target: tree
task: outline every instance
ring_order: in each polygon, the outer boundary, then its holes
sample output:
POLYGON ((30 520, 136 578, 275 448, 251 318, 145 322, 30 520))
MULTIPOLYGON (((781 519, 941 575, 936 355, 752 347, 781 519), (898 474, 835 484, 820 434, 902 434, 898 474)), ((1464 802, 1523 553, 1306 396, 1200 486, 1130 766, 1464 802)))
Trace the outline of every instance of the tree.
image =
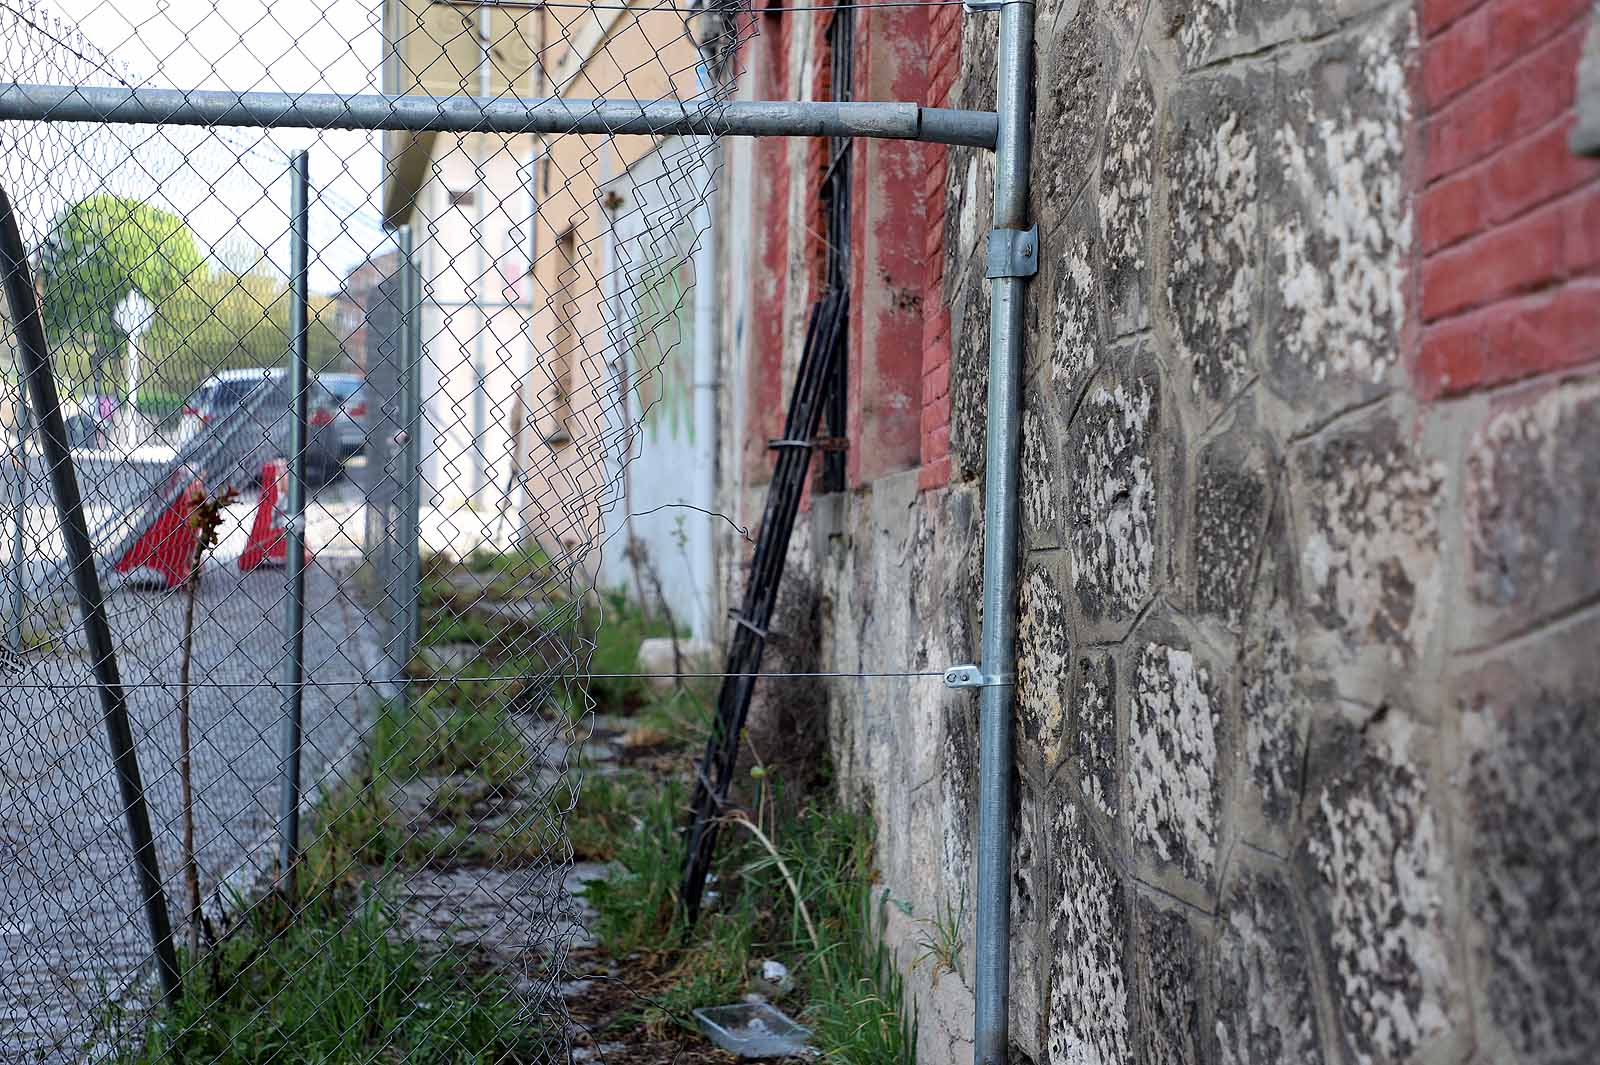
POLYGON ((113 320, 113 311, 130 290, 137 289, 157 310, 204 269, 192 233, 179 217, 139 200, 99 193, 78 202, 57 218, 39 252, 39 274, 43 284, 45 329, 55 343, 85 340, 93 350, 91 371, 98 382, 104 382, 107 364, 127 339, 113 320))

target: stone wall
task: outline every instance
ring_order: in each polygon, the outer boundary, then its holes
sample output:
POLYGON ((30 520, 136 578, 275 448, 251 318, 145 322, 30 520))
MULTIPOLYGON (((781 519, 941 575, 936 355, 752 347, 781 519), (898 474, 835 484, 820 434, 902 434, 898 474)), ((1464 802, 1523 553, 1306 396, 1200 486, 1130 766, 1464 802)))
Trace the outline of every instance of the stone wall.
MULTIPOLYGON (((1012 990, 1016 1060, 1061 1063, 1574 1063, 1600 1060, 1600 470, 1599 183, 1562 152, 1589 0, 1043 0, 1039 10, 1033 207, 1046 255, 1031 289, 1025 403, 1012 990)), ((979 609, 987 294, 981 263, 993 174, 984 154, 951 150, 944 190, 942 288, 949 314, 949 482, 909 471, 813 506, 808 569, 821 581, 827 669, 939 669, 975 656, 979 609)), ((885 887, 911 907, 887 912, 920 1014, 922 1063, 969 1060, 977 700, 925 680, 837 681, 829 717, 841 789, 876 812, 885 887), (960 913, 965 950, 954 973, 919 955, 938 914, 960 913)), ((993 101, 994 18, 967 15, 952 100, 971 107, 993 101)))

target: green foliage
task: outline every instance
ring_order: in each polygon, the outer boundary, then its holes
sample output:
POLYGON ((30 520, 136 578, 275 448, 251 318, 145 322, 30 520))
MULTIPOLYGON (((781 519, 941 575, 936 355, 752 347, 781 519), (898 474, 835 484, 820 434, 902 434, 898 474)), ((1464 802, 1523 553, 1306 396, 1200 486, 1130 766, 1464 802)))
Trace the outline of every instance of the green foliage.
POLYGON ((475 974, 469 959, 453 953, 425 954, 416 943, 398 938, 380 897, 371 893, 350 913, 325 892, 318 901, 295 912, 274 896, 249 909, 241 926, 201 965, 189 965, 185 994, 146 1029, 140 1046, 120 1054, 121 1065, 196 1062, 236 1065, 300 1061, 332 1065, 404 1061, 456 1063, 543 1061, 555 1043, 549 1025, 530 1018, 503 977, 475 974))
MULTIPOLYGON (((616 875, 589 883, 584 892, 598 914, 593 932, 618 956, 637 950, 656 949, 670 940, 677 927, 676 891, 684 854, 684 842, 679 830, 685 798, 681 785, 671 780, 655 785, 641 785, 631 795, 632 818, 610 823, 611 837, 603 848, 613 854, 620 871, 616 875)), ((569 832, 597 832, 593 821, 580 830, 577 823, 583 820, 581 814, 569 821, 569 832)))
POLYGON ((45 326, 54 340, 76 335, 86 337, 102 351, 114 351, 126 339, 113 320, 113 310, 135 288, 158 309, 203 269, 192 233, 178 216, 140 201, 108 194, 96 194, 76 203, 56 220, 40 254, 40 274, 43 285, 45 326))
POLYGON ((598 914, 593 930, 613 956, 671 951, 672 982, 650 1005, 628 1016, 627 1023, 688 1025, 690 1009, 737 1000, 762 958, 787 958, 799 982, 800 1007, 827 1059, 863 1065, 908 1065, 915 1060, 915 1023, 908 1017, 901 978, 882 939, 888 906, 897 904, 874 885, 872 824, 868 818, 819 801, 800 807, 766 830, 772 850, 732 823, 722 828, 714 888, 698 925, 686 928, 675 902, 685 845, 680 830, 685 795, 677 782, 626 778, 600 782, 590 779, 569 826, 572 836, 612 858, 620 872, 587 885, 584 892, 598 914))
POLYGON ((957 904, 952 905, 947 898, 939 900, 933 918, 923 921, 924 929, 918 940, 919 954, 914 965, 932 964, 936 978, 939 972, 950 972, 964 977, 962 962, 962 932, 967 910, 966 885, 962 885, 957 904))
MULTIPOLYGON (((45 322, 67 393, 84 394, 97 383, 122 385, 125 338, 112 313, 129 291, 137 289, 150 303, 155 313, 142 339, 141 389, 174 397, 178 406, 210 375, 220 370, 282 365, 288 355, 290 298, 286 280, 266 272, 237 273, 206 263, 189 228, 179 217, 149 203, 100 193, 78 202, 57 218, 41 252, 39 269, 45 322)), ((341 349, 332 298, 312 296, 308 349, 314 369, 343 369, 348 362, 341 349)))
POLYGON ((373 728, 371 758, 377 780, 407 781, 425 774, 467 774, 478 778, 491 787, 502 787, 529 771, 531 755, 506 710, 493 702, 452 702, 435 690, 418 697, 409 708, 393 703, 384 705, 373 728))
POLYGON ((598 675, 590 683, 589 692, 600 705, 616 709, 626 709, 638 706, 646 701, 646 685, 642 678, 613 675, 638 672, 638 653, 644 638, 672 636, 673 629, 664 617, 646 618, 621 590, 603 594, 603 618, 597 619, 592 638, 594 645, 591 660, 591 672, 598 675))

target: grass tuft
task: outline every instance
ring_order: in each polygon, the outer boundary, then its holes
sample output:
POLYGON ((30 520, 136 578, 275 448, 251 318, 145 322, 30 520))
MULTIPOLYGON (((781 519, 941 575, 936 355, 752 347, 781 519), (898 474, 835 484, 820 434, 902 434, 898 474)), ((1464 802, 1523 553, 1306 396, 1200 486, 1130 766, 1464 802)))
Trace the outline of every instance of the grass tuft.
POLYGON ((205 964, 192 966, 183 996, 149 1025, 139 1047, 121 1052, 119 1065, 166 1065, 177 1061, 241 1065, 301 1061, 335 1065, 404 1061, 457 1063, 541 1061, 556 1044, 547 1025, 525 1015, 509 985, 496 976, 479 973, 468 958, 450 952, 427 955, 416 943, 398 938, 380 895, 371 892, 350 911, 333 903, 331 895, 296 912, 274 896, 253 907, 233 934, 216 946, 205 964))

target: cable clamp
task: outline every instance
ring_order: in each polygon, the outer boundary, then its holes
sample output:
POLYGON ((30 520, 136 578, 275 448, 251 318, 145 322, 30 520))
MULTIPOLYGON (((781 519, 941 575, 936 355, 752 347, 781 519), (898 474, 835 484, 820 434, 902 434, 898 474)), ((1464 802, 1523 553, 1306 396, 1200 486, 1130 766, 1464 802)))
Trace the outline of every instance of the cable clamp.
POLYGON ((1038 227, 1034 225, 1025 230, 1020 229, 996 228, 989 232, 986 256, 986 278, 1031 277, 1037 273, 1039 256, 1038 227))
POLYGON ((769 439, 767 447, 774 450, 785 448, 815 449, 832 452, 848 451, 848 438, 841 436, 821 436, 809 440, 803 439, 777 438, 769 439))
POLYGON ((1008 675, 985 675, 978 665, 969 663, 950 667, 944 672, 943 679, 945 686, 954 689, 1012 686, 1014 680, 1008 675))

